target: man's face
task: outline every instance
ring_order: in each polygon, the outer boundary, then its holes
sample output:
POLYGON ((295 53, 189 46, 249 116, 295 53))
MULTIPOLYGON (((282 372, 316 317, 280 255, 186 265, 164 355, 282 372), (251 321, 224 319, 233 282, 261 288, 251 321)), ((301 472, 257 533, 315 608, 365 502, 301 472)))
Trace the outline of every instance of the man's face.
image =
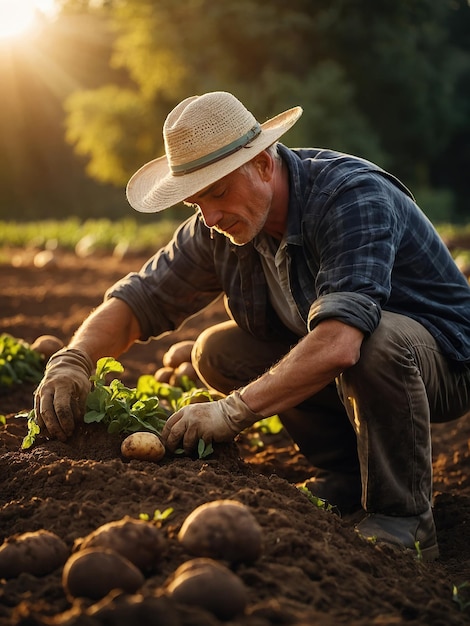
POLYGON ((258 169, 250 162, 186 200, 185 203, 195 206, 200 210, 206 225, 229 238, 235 245, 244 245, 253 239, 263 228, 267 220, 271 204, 271 187, 261 177, 258 169))

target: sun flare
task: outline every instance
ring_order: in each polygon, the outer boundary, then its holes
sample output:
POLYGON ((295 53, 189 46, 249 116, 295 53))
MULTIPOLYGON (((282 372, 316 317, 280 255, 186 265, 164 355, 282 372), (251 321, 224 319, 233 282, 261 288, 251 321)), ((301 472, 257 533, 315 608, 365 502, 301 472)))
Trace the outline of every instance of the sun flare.
POLYGON ((37 22, 38 15, 42 14, 45 15, 50 14, 54 11, 55 0, 0 0, 0 40, 15 39, 19 37, 25 36, 32 31, 37 22))

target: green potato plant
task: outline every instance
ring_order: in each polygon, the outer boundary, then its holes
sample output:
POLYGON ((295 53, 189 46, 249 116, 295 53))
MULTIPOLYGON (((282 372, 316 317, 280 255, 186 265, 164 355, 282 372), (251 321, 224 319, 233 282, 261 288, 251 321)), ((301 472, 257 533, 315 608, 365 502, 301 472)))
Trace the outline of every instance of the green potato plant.
MULTIPOLYGON (((103 357, 97 361, 95 373, 90 378, 93 386, 87 397, 84 422, 88 424, 99 423, 106 425, 108 433, 115 435, 146 431, 160 435, 169 416, 182 407, 195 402, 204 402, 213 401, 209 390, 197 388, 189 379, 185 382, 185 389, 157 381, 152 375, 141 375, 135 388, 128 387, 116 377, 108 383, 109 375, 123 373, 124 369, 121 363, 112 357, 103 357)), ((28 431, 22 443, 22 449, 28 449, 33 445, 40 430, 36 420, 35 411, 33 408, 29 413, 22 413, 17 416, 28 417, 28 431)), ((204 458, 213 453, 212 444, 200 440, 198 446, 198 458, 204 458)), ((176 453, 183 453, 181 449, 176 453)))
POLYGON ((40 381, 44 374, 45 360, 38 352, 32 349, 28 343, 21 339, 16 338, 6 333, 0 334, 0 389, 10 389, 13 385, 27 382, 36 383, 40 381))

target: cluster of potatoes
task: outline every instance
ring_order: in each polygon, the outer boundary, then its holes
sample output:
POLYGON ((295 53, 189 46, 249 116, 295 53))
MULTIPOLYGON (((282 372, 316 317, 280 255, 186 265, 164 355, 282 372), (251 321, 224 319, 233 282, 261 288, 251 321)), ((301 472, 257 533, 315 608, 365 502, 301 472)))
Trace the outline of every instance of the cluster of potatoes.
POLYGON ((183 377, 187 377, 198 386, 202 384, 192 364, 191 357, 194 341, 189 340, 185 340, 173 344, 165 353, 162 358, 163 367, 157 369, 154 375, 157 381, 167 383, 173 386, 181 387, 183 383, 183 377))
MULTIPOLYGON (((168 544, 161 529, 149 522, 127 516, 122 519, 104 524, 85 537, 76 540, 71 551, 58 535, 45 529, 9 537, 0 548, 0 579, 14 578, 24 572, 43 577, 61 566, 63 588, 70 602, 79 597, 98 602, 114 589, 133 595, 144 585, 147 576, 154 573, 168 548, 168 544)), ((177 536, 179 542, 192 557, 179 566, 157 592, 181 603, 200 606, 211 612, 219 619, 228 620, 243 612, 248 602, 247 590, 241 578, 230 568, 233 564, 254 562, 262 553, 262 530, 249 508, 238 501, 230 500, 217 500, 197 507, 184 521, 177 536)), ((202 386, 190 360, 194 341, 182 341, 172 345, 163 357, 163 367, 155 372, 156 380, 175 386, 182 386, 182 377, 186 376, 198 386, 202 386)), ((165 455, 165 449, 158 436, 148 432, 136 432, 123 439, 121 450, 124 457, 157 462, 165 455)), ((42 355, 46 360, 63 347, 63 341, 51 335, 42 335, 30 347, 42 355)))
MULTIPOLYGON (((13 578, 25 572, 38 576, 47 575, 62 566, 62 587, 71 603, 76 598, 84 598, 94 601, 100 600, 115 589, 133 595, 141 588, 148 576, 155 572, 169 545, 162 530, 150 522, 127 517, 105 524, 83 538, 76 540, 70 551, 60 537, 50 531, 42 530, 9 537, 0 548, 0 578, 13 578)), ((262 550, 262 529, 249 508, 236 500, 217 500, 200 505, 184 521, 176 538, 191 557, 176 569, 156 592, 183 604, 203 607, 221 620, 228 620, 243 612, 248 602, 247 590, 242 580, 230 567, 235 564, 253 562, 260 557, 262 550)))

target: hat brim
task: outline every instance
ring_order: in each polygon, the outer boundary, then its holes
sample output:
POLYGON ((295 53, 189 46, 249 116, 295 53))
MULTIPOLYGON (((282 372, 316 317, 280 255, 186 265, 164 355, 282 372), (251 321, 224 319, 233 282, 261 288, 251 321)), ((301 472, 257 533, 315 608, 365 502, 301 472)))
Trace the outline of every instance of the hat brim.
POLYGON ((181 176, 176 176, 171 173, 166 156, 155 159, 142 166, 131 178, 127 184, 126 193, 130 205, 139 212, 148 213, 158 212, 175 205, 195 194, 234 171, 249 161, 276 141, 293 126, 302 114, 302 107, 295 107, 280 114, 261 124, 261 133, 251 142, 246 146, 224 158, 200 169, 181 176))

